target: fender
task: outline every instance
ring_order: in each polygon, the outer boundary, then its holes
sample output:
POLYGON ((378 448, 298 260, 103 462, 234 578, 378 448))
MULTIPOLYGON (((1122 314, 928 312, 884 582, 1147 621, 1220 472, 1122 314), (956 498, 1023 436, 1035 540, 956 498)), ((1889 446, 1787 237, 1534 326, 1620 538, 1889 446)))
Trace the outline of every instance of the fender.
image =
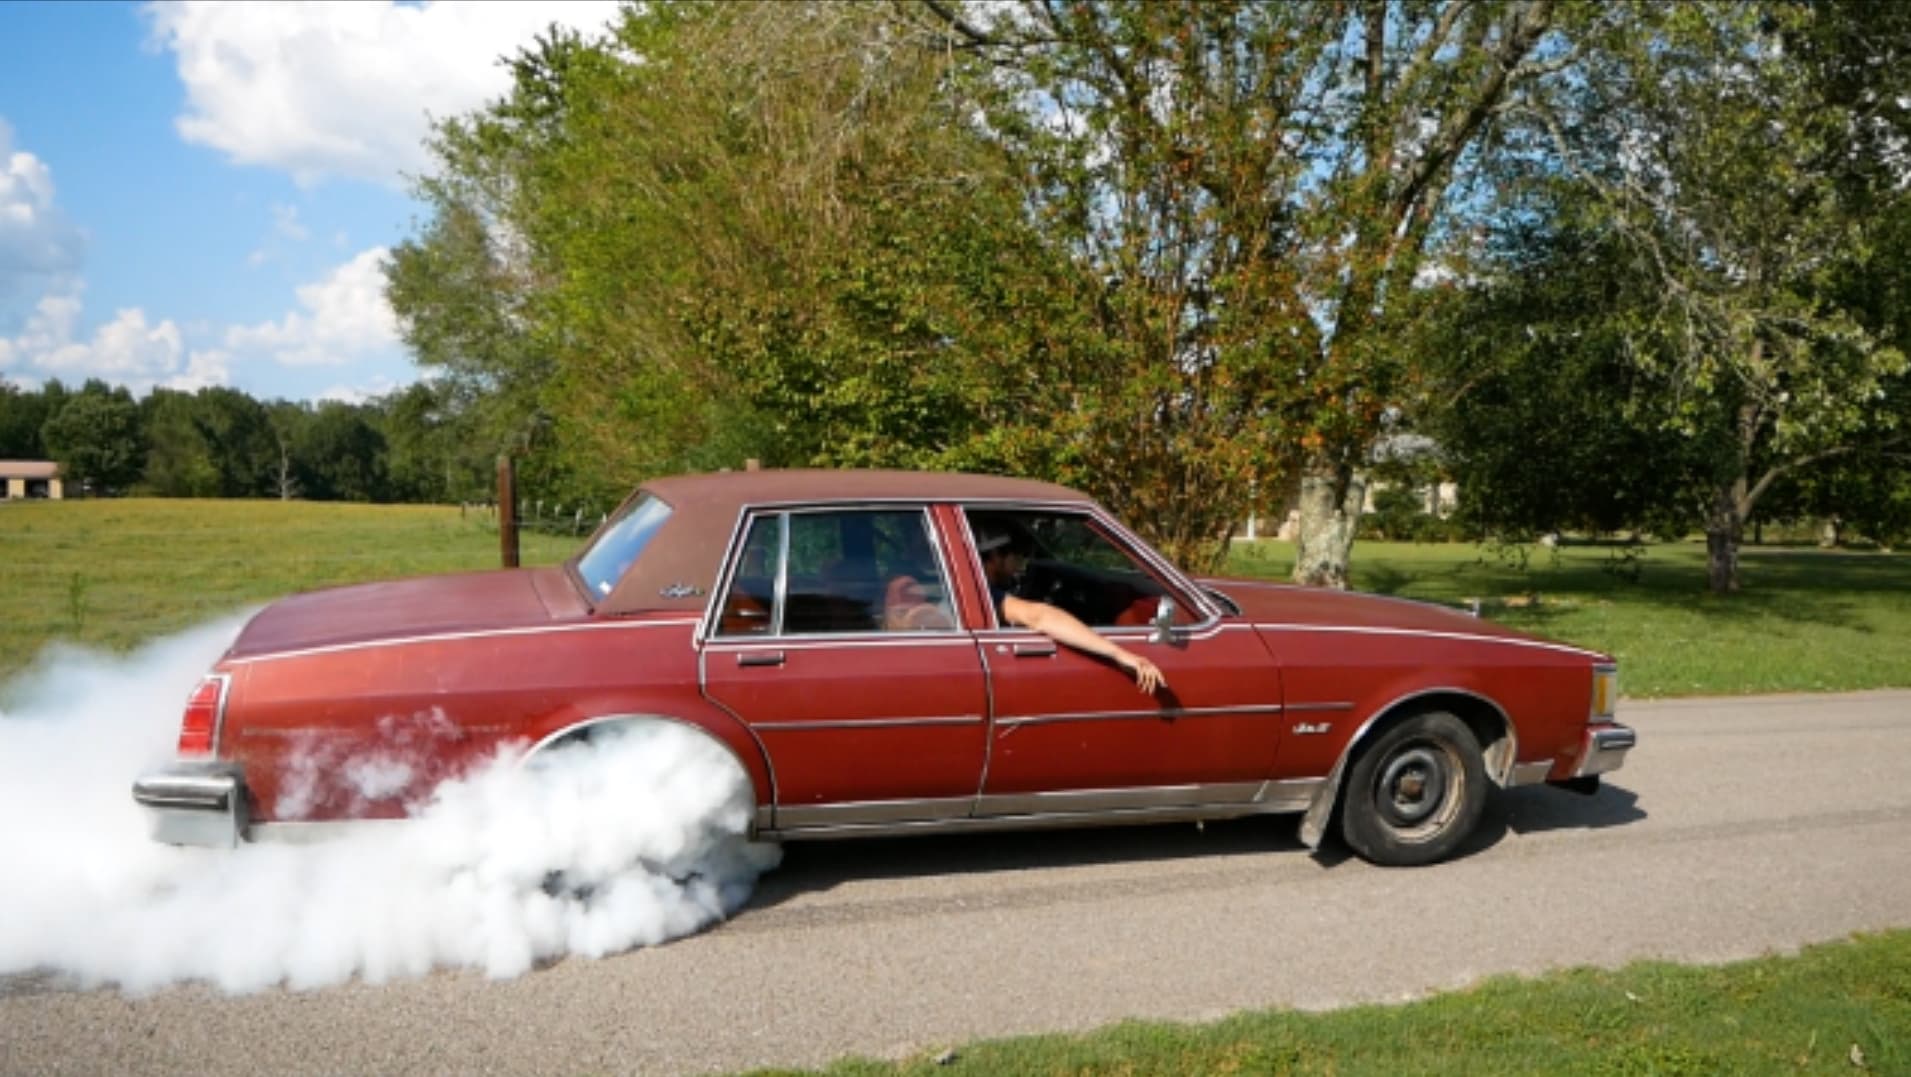
POLYGON ((600 708, 570 707, 538 724, 533 742, 520 761, 519 765, 560 742, 595 727, 620 723, 667 722, 691 728, 722 746, 749 779, 759 816, 774 799, 774 781, 767 759, 752 733, 728 713, 698 700, 677 700, 670 707, 657 707, 650 703, 611 705, 600 708))
POLYGON ((1318 849, 1337 802, 1346 769, 1361 747, 1379 733, 1384 720, 1418 709, 1414 705, 1435 698, 1458 698, 1473 702, 1472 713, 1461 712, 1457 715, 1479 734, 1483 717, 1495 736, 1481 739, 1488 776, 1496 784, 1506 786, 1518 756, 1516 728, 1503 708, 1494 700, 1474 690, 1449 686, 1438 686, 1419 689, 1399 697, 1376 709, 1356 730, 1338 757, 1326 780, 1313 797, 1301 824, 1300 839, 1308 849, 1318 849), (1490 728, 1496 722, 1497 731, 1490 728))

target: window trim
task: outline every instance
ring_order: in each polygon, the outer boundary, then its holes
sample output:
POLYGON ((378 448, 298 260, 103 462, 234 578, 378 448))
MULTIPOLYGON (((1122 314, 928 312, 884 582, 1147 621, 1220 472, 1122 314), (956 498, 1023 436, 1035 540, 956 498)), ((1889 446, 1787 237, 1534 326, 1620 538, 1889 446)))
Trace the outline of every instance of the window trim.
MULTIPOLYGON (((1122 552, 1142 566, 1179 603, 1198 616, 1188 624, 1175 627, 1177 633, 1195 633, 1218 623, 1221 615, 1192 580, 1095 504, 967 500, 956 503, 975 579, 980 586, 988 624, 977 631, 990 632, 1033 632, 1023 627, 1001 623, 988 596, 987 580, 969 516, 971 508, 981 507, 984 511, 1026 512, 1078 516, 1099 526, 1100 532, 1122 552)), ((1146 632, 1148 626, 1086 626, 1098 634, 1146 632)))
POLYGON ((942 641, 966 635, 951 571, 930 502, 898 499, 795 504, 783 503, 742 505, 726 552, 723 570, 697 633, 697 644, 742 644, 892 640, 942 641), (903 512, 915 513, 939 573, 951 622, 950 628, 906 631, 884 630, 789 633, 784 624, 788 603, 789 554, 793 528, 790 518, 797 515, 903 512), (753 522, 773 516, 778 519, 780 528, 770 633, 749 635, 724 635, 718 629, 753 522))

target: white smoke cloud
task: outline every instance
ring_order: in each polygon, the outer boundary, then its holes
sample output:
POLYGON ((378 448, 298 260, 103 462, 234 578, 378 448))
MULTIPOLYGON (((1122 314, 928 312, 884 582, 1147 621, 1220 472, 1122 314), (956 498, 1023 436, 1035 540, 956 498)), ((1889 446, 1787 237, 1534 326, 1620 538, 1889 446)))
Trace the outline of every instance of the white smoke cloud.
MULTIPOLYGON (((234 619, 156 643, 125 659, 66 649, 50 652, 36 670, 6 688, 0 722, 0 902, 0 974, 52 969, 85 985, 114 984, 135 993, 183 981, 207 981, 230 993, 417 976, 439 966, 468 966, 505 978, 559 955, 601 956, 696 931, 742 906, 759 874, 775 864, 779 849, 744 842, 751 805, 749 782, 732 758, 708 739, 675 727, 639 730, 554 754, 526 767, 506 757, 465 780, 442 785, 419 817, 315 845, 247 844, 235 850, 181 849, 154 844, 128 789, 136 773, 169 757, 187 691, 230 641, 241 622, 234 619)), ((392 772, 366 761, 358 777, 370 793, 385 791, 392 772)))

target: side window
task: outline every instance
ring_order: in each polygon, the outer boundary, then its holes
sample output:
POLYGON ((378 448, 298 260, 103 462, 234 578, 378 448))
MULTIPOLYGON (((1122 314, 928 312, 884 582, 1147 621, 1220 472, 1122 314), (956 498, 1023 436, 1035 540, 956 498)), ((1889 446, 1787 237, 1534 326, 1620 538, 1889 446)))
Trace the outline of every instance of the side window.
POLYGON ((784 634, 935 631, 957 627, 949 591, 930 537, 927 514, 921 509, 778 513, 753 519, 720 618, 719 635, 764 635, 780 629, 784 634), (785 527, 788 534, 782 608, 775 608, 777 569, 785 527))
POLYGON ((754 518, 744 542, 737 567, 722 605, 718 628, 719 635, 767 635, 773 631, 776 567, 779 555, 784 517, 779 514, 754 518))
MULTIPOLYGON (((1146 566, 1095 526, 1088 517, 1077 513, 1003 510, 968 510, 965 515, 978 542, 1006 541, 1006 549, 1019 556, 1020 573, 1007 583, 1008 594, 1060 607, 1091 627, 1145 626, 1152 620, 1159 597, 1169 592, 1146 566)), ((1190 623, 1194 617, 1184 601, 1178 604, 1177 622, 1190 623)))

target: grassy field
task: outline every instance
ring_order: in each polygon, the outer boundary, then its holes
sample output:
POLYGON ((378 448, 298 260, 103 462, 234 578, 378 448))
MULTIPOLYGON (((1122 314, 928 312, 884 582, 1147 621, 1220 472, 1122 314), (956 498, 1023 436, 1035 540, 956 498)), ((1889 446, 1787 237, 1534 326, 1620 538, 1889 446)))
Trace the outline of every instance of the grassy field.
MULTIPOLYGON (((1635 697, 1866 689, 1911 686, 1911 556, 1802 548, 1746 547, 1742 555, 1742 593, 1721 599, 1706 591, 1705 549, 1701 543, 1653 545, 1628 554, 1618 547, 1529 548, 1524 567, 1490 555, 1475 545, 1363 543, 1355 547, 1352 584, 1360 590, 1463 606, 1479 599, 1483 616, 1510 626, 1612 653, 1620 660, 1622 693, 1635 697)), ((1294 562, 1290 543, 1264 542, 1236 545, 1230 572, 1285 580, 1294 562)))
MULTIPOLYGON (((1633 697, 1911 686, 1911 558, 1901 555, 1748 547, 1744 560, 1745 593, 1721 601, 1705 593, 1703 549, 1693 544, 1654 546, 1629 559, 1608 548, 1534 549, 1522 568, 1468 546, 1363 543, 1355 549, 1354 584, 1362 590, 1455 604, 1480 600, 1484 617, 1616 654, 1622 662, 1622 690, 1633 697)), ((62 639, 118 650, 290 592, 372 579, 493 567, 499 561, 492 521, 449 507, 250 501, 104 500, 0 504, 0 680, 22 669, 45 642, 62 639)), ((1288 543, 1261 542, 1236 546, 1231 572, 1284 580, 1293 562, 1288 543)), ((582 539, 525 534, 524 563, 556 563, 574 550, 582 539)))
POLYGON ((1911 1074, 1911 932, 1892 932, 1808 949, 1800 954, 1705 968, 1642 962, 1617 971, 1573 970, 1536 979, 1498 978, 1476 988, 1397 1006, 1368 1006, 1315 1014, 1278 1011, 1242 1014, 1208 1025, 1130 1022, 1082 1036, 1027 1037, 967 1045, 939 1065, 936 1052, 898 1063, 846 1060, 825 1071, 838 1077, 883 1074, 1077 1075, 1088 1074, 1454 1074, 1692 1075, 1806 1073, 1911 1074))
MULTIPOLYGON (((0 506, 0 681, 23 668, 44 644, 57 638, 116 651, 291 592, 390 577, 496 567, 499 561, 497 536, 488 519, 464 518, 457 507, 327 504, 301 502, 128 500, 14 502, 0 506)), ((554 563, 569 555, 582 540, 525 534, 521 543, 524 564, 554 563)))

